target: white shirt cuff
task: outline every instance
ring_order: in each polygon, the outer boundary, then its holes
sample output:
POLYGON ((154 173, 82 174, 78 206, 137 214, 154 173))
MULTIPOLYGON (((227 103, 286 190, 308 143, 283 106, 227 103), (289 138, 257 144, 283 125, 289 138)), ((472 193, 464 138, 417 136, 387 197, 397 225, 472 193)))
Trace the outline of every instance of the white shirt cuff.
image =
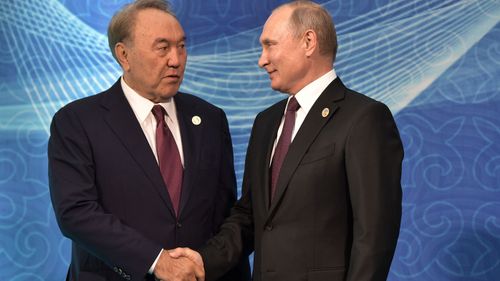
POLYGON ((163 251, 163 249, 162 249, 151 266, 148 272, 149 274, 153 274, 154 272, 155 267, 158 261, 160 256, 163 251))

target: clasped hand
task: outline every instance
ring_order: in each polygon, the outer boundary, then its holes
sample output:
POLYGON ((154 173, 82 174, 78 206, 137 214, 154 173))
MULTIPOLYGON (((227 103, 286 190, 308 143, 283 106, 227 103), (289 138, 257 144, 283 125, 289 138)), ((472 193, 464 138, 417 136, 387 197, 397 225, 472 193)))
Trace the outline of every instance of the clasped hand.
POLYGON ((188 248, 177 248, 173 250, 163 250, 154 269, 154 274, 157 280, 168 281, 205 281, 205 276, 204 267, 202 258, 199 253, 188 248))

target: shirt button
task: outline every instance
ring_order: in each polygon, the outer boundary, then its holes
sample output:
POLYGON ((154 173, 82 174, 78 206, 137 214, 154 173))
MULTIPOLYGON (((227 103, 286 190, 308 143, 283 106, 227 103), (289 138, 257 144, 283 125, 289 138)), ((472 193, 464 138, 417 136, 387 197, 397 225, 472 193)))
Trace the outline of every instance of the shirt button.
POLYGON ((266 231, 271 231, 273 228, 273 226, 271 225, 267 225, 265 228, 266 231))

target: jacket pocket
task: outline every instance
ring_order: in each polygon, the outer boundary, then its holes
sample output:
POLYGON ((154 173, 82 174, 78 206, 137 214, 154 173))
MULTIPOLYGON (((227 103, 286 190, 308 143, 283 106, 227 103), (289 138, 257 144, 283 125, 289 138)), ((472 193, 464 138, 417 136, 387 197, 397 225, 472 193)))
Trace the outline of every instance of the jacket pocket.
POLYGON ((300 163, 300 165, 303 165, 318 161, 328 157, 334 154, 335 150, 335 143, 332 143, 326 146, 323 146, 317 149, 312 149, 307 152, 300 163))
POLYGON ((345 267, 327 267, 329 268, 325 268, 313 269, 308 272, 308 281, 343 281, 345 277, 345 267))

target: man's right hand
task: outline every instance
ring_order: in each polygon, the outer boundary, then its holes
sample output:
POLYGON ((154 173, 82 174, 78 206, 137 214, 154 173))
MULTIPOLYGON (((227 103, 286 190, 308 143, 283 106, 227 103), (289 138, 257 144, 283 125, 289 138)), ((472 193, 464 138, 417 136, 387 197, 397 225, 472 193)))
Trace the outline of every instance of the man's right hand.
POLYGON ((189 248, 175 248, 177 249, 169 250, 168 252, 171 258, 179 258, 184 257, 189 259, 195 263, 197 265, 203 268, 204 268, 204 264, 201 255, 197 252, 189 248))
POLYGON ((186 257, 172 258, 169 254, 167 250, 163 250, 159 258, 154 270, 154 274, 156 278, 160 280, 177 281, 204 281, 205 275, 203 265, 197 264, 188 258, 186 257))

